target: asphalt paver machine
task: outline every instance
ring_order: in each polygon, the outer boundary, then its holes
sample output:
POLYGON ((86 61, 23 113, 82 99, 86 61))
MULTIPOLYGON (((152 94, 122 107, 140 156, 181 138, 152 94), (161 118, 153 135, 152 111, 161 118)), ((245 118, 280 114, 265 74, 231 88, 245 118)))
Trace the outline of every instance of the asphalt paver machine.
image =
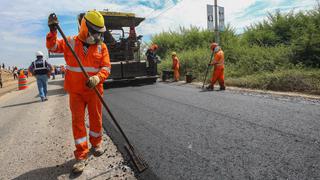
MULTIPOLYGON (((156 70, 152 70, 148 67, 148 63, 144 60, 141 59, 141 49, 142 35, 137 36, 135 29, 146 19, 141 17, 138 17, 133 13, 115 12, 105 11, 99 11, 104 16, 105 20, 105 25, 107 30, 104 34, 104 42, 108 47, 111 63, 111 74, 104 84, 115 82, 132 82, 137 81, 141 83, 155 83, 159 77, 156 70)), ((58 54, 49 53, 49 58, 60 57, 64 57, 58 54)), ((82 13, 78 15, 78 22, 79 24, 86 13, 82 13)))

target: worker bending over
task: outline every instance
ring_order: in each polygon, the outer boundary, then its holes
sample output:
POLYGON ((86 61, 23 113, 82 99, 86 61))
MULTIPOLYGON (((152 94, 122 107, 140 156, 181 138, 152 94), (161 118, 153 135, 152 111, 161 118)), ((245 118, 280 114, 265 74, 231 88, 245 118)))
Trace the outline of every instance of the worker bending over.
POLYGON ((225 90, 224 77, 224 53, 221 48, 217 43, 212 43, 210 47, 211 51, 213 51, 214 55, 214 59, 212 61, 208 66, 214 66, 213 75, 212 73, 211 83, 207 88, 207 90, 214 90, 214 84, 218 81, 220 86, 220 90, 225 90))
POLYGON ((67 65, 66 70, 64 86, 65 90, 69 93, 70 108, 72 115, 72 125, 73 133, 76 149, 74 153, 76 160, 77 160, 72 169, 74 173, 82 173, 86 165, 89 151, 87 139, 87 134, 85 124, 85 108, 88 108, 90 128, 89 133, 89 140, 92 146, 91 150, 94 156, 101 156, 105 150, 102 146, 102 109, 101 102, 93 89, 95 86, 102 95, 103 93, 103 83, 108 77, 110 75, 111 67, 109 55, 107 47, 103 42, 103 34, 106 30, 103 16, 96 10, 87 12, 81 22, 78 36, 68 37, 68 42, 74 50, 77 55, 84 66, 85 71, 89 74, 90 78, 88 79, 85 77, 72 53, 67 46, 65 40, 57 40, 57 28, 58 20, 54 13, 49 16, 48 23, 50 30, 47 36, 46 43, 48 50, 55 53, 64 53, 64 57, 67 65))
POLYGON ((179 81, 180 77, 179 68, 180 70, 180 62, 178 57, 177 56, 176 52, 172 52, 172 68, 174 72, 174 81, 177 82, 179 81))

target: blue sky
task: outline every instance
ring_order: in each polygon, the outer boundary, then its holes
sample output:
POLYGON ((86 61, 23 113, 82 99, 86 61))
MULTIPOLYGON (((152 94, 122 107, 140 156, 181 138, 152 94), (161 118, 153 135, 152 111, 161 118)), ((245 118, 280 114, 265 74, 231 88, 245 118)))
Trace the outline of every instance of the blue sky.
MULTIPOLYGON (((77 35, 77 27, 76 16, 81 12, 92 9, 101 10, 135 12, 138 16, 147 17, 147 19, 137 30, 138 34, 144 34, 144 41, 148 42, 151 36, 157 33, 168 30, 175 30, 182 26, 187 27, 191 25, 205 28, 207 27, 206 16, 206 4, 213 4, 213 0, 97 0, 93 1, 73 0, 8 0, 2 0, 0 6, 0 16, 2 20, 0 24, 0 40, 2 41, 0 47, 0 63, 4 62, 9 65, 16 65, 20 67, 27 67, 34 58, 34 53, 39 50, 46 52, 45 43, 45 37, 48 30, 47 25, 47 17, 51 12, 55 12, 58 16, 62 27, 67 35, 77 35)), ((222 0, 218 0, 218 4, 225 7, 226 23, 230 23, 240 34, 246 26, 260 21, 264 19, 267 12, 274 12, 278 10, 283 12, 295 9, 295 11, 311 9, 316 5, 316 0, 222 0)), ((48 60, 54 64, 61 64, 65 62, 62 60, 52 59, 48 60)))

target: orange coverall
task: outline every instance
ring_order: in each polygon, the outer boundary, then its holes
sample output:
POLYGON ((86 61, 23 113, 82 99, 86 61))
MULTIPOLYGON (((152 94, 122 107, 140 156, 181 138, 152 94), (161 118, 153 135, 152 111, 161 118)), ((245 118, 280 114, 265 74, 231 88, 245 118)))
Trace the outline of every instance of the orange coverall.
POLYGON ((211 84, 214 85, 218 80, 220 87, 225 87, 224 82, 224 53, 221 49, 216 53, 215 53, 213 62, 214 68, 211 80, 211 84))
MULTIPOLYGON (((70 108, 72 115, 72 126, 76 149, 74 153, 76 159, 86 159, 89 151, 87 139, 87 134, 85 124, 85 108, 88 107, 90 128, 89 135, 89 139, 92 146, 95 147, 99 146, 102 142, 102 107, 98 97, 93 90, 88 88, 86 85, 87 79, 83 74, 76 60, 67 46, 65 40, 57 40, 57 32, 49 32, 46 41, 46 46, 50 52, 60 53, 64 53, 64 57, 67 65, 65 75, 64 89, 69 93, 70 108)), ((87 29, 80 29, 80 32, 78 36, 68 37, 69 42, 80 59, 86 71, 88 72, 89 76, 97 75, 100 79, 100 83, 96 86, 101 95, 103 92, 103 83, 108 77, 110 73, 111 67, 108 49, 104 43, 91 45, 87 48, 87 52, 85 55, 82 39, 86 38, 88 31, 87 29)))
POLYGON ((174 79, 175 81, 179 81, 180 77, 179 68, 180 70, 180 64, 179 60, 177 56, 172 56, 172 59, 173 63, 172 68, 174 72, 174 79))

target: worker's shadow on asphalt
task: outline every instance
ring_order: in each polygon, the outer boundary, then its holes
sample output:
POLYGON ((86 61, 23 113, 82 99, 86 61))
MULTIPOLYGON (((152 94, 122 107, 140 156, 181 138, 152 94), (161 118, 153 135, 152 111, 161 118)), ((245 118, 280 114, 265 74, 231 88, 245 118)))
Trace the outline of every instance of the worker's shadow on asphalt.
POLYGON ((33 104, 42 102, 39 100, 37 100, 35 101, 28 102, 15 104, 4 106, 0 107, 2 108, 7 108, 21 106, 33 104))
MULTIPOLYGON (((62 88, 58 89, 54 89, 50 90, 47 91, 47 95, 48 97, 51 96, 63 96, 67 95, 66 91, 62 88)), ((40 98, 39 94, 34 97, 36 98, 40 98)))
POLYGON ((29 171, 13 179, 17 180, 34 179, 38 179, 55 180, 63 178, 63 179, 68 178, 65 176, 68 176, 69 179, 73 179, 77 178, 82 175, 80 174, 74 174, 70 173, 73 165, 75 162, 74 158, 73 160, 68 161, 63 164, 58 165, 50 167, 41 168, 29 171))

